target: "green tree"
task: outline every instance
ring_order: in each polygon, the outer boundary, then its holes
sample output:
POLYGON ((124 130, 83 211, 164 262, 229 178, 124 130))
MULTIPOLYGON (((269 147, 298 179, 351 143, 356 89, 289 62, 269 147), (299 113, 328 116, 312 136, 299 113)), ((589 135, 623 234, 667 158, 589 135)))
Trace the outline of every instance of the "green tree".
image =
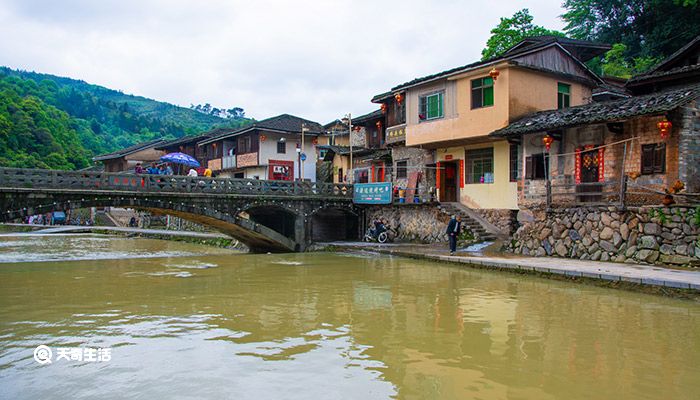
MULTIPOLYGON (((650 67, 658 60, 668 56, 698 35, 700 31, 700 8, 696 0, 565 0, 563 6, 567 11, 561 16, 567 24, 564 29, 567 34, 574 38, 624 45, 624 51, 619 55, 620 48, 613 50, 612 61, 619 62, 622 58, 632 72, 642 72, 650 67)), ((615 70, 619 67, 610 65, 610 69, 615 70)), ((624 72, 617 69, 618 73, 624 72)))
POLYGON ((490 31, 491 35, 486 44, 486 46, 482 51, 482 60, 493 58, 501 55, 507 50, 525 38, 531 36, 551 35, 558 36, 564 36, 563 33, 554 30, 550 30, 532 23, 534 17, 530 15, 529 9, 525 8, 517 12, 510 18, 501 18, 499 24, 490 31))

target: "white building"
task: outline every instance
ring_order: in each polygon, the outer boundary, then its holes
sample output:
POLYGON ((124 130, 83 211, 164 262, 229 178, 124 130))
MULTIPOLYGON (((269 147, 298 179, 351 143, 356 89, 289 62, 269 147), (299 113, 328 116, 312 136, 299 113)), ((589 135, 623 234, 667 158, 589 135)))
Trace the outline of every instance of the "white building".
POLYGON ((296 180, 300 178, 310 181, 316 181, 316 150, 317 138, 325 129, 318 123, 287 114, 284 114, 257 122, 244 128, 214 136, 200 142, 197 146, 204 146, 206 154, 210 154, 207 165, 217 176, 236 178, 247 178, 267 180, 296 180))

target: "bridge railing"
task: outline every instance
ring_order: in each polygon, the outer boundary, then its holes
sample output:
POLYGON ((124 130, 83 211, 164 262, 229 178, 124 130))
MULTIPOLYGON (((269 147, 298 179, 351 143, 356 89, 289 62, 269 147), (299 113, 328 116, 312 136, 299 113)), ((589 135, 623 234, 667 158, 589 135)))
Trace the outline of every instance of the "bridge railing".
POLYGON ((54 189, 74 189, 112 191, 199 193, 237 194, 244 195, 307 196, 329 198, 344 198, 351 199, 353 195, 352 185, 295 181, 277 181, 231 178, 213 178, 170 175, 159 175, 53 170, 9 168, 0 168, 0 187, 13 188, 54 189))

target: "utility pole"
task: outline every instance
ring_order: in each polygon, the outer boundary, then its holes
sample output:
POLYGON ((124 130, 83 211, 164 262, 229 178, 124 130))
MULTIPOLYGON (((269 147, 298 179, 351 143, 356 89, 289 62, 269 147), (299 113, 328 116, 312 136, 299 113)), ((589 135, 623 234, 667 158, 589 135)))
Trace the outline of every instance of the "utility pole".
POLYGON ((304 159, 306 156, 304 152, 305 147, 305 131, 308 129, 305 127, 305 123, 302 123, 301 128, 301 142, 300 163, 300 180, 303 181, 304 179, 304 165, 305 159, 304 159))
POLYGON ((350 161, 349 172, 350 176, 349 183, 354 183, 354 179, 353 158, 353 153, 352 130, 352 122, 351 113, 347 113, 346 117, 348 125, 349 138, 350 152, 350 161))

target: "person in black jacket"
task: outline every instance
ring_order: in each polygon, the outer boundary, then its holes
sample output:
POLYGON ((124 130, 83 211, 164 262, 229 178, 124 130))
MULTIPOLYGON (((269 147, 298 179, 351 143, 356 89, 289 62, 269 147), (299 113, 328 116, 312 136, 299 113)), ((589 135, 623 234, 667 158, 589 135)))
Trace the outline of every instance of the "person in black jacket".
POLYGON ((454 255, 456 249, 457 239, 461 231, 461 215, 453 215, 448 224, 446 233, 447 233, 449 241, 450 255, 454 255))

